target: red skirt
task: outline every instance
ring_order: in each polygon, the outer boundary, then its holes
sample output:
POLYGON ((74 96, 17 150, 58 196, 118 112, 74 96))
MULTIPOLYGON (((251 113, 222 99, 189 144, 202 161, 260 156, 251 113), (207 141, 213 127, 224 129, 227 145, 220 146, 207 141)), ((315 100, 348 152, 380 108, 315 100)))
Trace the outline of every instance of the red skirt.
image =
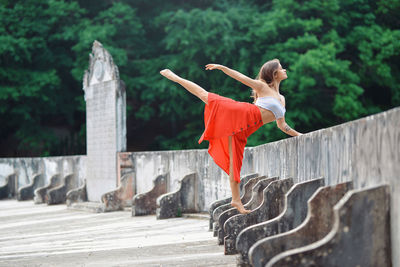
POLYGON ((209 145, 208 152, 211 156, 216 164, 224 170, 229 176, 229 147, 228 138, 232 135, 232 148, 233 162, 234 178, 239 184, 240 180, 240 172, 243 159, 244 149, 247 142, 247 138, 259 128, 263 125, 260 111, 258 107, 249 103, 235 101, 229 98, 223 97, 213 93, 208 93, 208 103, 205 107, 204 116, 205 129, 199 141, 200 144, 203 140, 209 140, 209 145))

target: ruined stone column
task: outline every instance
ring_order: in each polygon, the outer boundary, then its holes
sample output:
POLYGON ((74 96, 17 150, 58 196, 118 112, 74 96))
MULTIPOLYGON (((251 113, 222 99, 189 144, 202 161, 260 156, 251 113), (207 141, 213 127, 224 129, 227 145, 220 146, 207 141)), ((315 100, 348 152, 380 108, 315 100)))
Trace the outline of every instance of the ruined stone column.
POLYGON ((117 184, 117 152, 121 152, 126 151, 126 96, 124 83, 120 80, 118 69, 108 51, 104 49, 101 43, 94 41, 92 49, 92 54, 90 54, 89 69, 85 71, 83 82, 83 89, 85 93, 86 109, 87 165, 87 194, 88 200, 97 202, 101 200, 101 195, 116 188, 117 184))

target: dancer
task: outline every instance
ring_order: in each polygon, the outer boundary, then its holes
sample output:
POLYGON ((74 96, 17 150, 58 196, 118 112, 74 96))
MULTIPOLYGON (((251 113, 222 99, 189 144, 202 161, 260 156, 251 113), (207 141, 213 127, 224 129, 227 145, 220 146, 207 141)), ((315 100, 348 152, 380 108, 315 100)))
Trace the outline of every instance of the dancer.
POLYGON ((207 91, 198 85, 190 81, 180 77, 167 68, 159 72, 167 78, 179 84, 199 98, 206 104, 204 114, 205 129, 199 141, 208 140, 209 144, 208 152, 217 164, 229 175, 232 194, 232 200, 231 205, 236 208, 240 213, 246 214, 252 211, 246 210, 241 202, 239 189, 240 177, 240 172, 242 164, 244 150, 248 137, 264 124, 276 121, 278 127, 287 134, 293 136, 299 136, 301 134, 288 126, 284 119, 285 109, 285 98, 280 94, 279 87, 281 81, 287 78, 286 70, 282 68, 279 60, 275 59, 265 63, 261 68, 256 79, 249 78, 239 72, 222 65, 216 64, 210 64, 206 65, 206 70, 221 70, 227 75, 252 88, 252 96, 254 100, 253 104, 242 102, 238 102, 233 100, 207 91))

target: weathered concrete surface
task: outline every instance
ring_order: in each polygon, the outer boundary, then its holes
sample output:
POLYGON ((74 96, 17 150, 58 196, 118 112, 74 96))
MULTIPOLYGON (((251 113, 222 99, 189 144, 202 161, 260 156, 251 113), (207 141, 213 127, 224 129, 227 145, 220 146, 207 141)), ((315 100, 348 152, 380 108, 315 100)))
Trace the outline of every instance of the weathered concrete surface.
MULTIPOLYGON (((214 212, 214 210, 223 205, 229 204, 231 202, 232 198, 233 197, 230 197, 218 200, 217 200, 211 203, 209 210, 210 218, 209 230, 212 231, 213 229, 213 224, 215 220, 216 222, 219 215, 216 215, 215 219, 213 216, 214 212)), ((239 185, 240 192, 242 196, 241 200, 246 191, 245 187, 250 179, 255 178, 259 176, 258 174, 250 174, 241 178, 241 181, 239 185)))
POLYGON ((87 201, 85 202, 78 202, 71 204, 73 205, 68 206, 68 209, 72 210, 88 212, 95 213, 104 213, 106 212, 105 208, 104 203, 98 202, 91 202, 87 201))
POLYGON ((132 204, 132 216, 138 216, 154 214, 156 213, 157 205, 157 198, 164 194, 168 192, 168 187, 169 174, 163 175, 158 175, 154 181, 154 187, 148 192, 142 194, 138 194, 133 197, 132 204))
POLYGON ((15 197, 16 196, 17 188, 17 175, 15 174, 11 174, 6 177, 4 185, 0 186, 0 199, 11 198, 15 197))
MULTIPOLYGON (((267 176, 260 176, 252 178, 245 183, 242 196, 241 197, 241 202, 245 205, 246 205, 252 200, 254 201, 255 197, 253 191, 253 187, 260 181, 267 178, 265 177, 267 176)), ((226 210, 231 210, 231 212, 229 213, 225 213, 225 218, 231 217, 234 212, 233 210, 238 210, 235 208, 233 208, 230 203, 223 205, 219 206, 221 207, 216 208, 212 215, 214 220, 215 220, 214 229, 214 236, 218 236, 218 232, 219 232, 221 227, 219 223, 219 218, 223 212, 228 211, 226 210)), ((221 222, 227 221, 226 220, 226 219, 221 218, 221 222)), ((221 242, 223 242, 223 238, 221 238, 221 242)), ((258 188, 260 187, 262 183, 257 187, 258 188)))
POLYGON ((174 192, 169 193, 159 196, 156 201, 157 205, 156 213, 157 219, 163 219, 176 217, 180 217, 184 213, 194 213, 200 211, 199 204, 199 199, 197 187, 198 185, 198 179, 196 173, 185 175, 180 182, 180 186, 178 190, 174 192))
POLYGON ((48 206, 44 205, 35 205, 31 202, 18 202, 14 200, 2 200, 0 204, 0 266, 61 266, 65 267, 76 266, 178 266, 235 266, 235 256, 224 256, 222 247, 217 246, 214 239, 208 229, 208 219, 178 218, 157 221, 155 216, 149 216, 131 217, 130 211, 119 211, 111 213, 101 213, 97 214, 68 210, 65 205, 48 206))
POLYGON ((306 217, 308 208, 307 207, 307 201, 314 193, 318 188, 324 185, 324 178, 319 178, 308 181, 295 184, 287 193, 285 197, 284 210, 276 217, 270 220, 256 224, 246 228, 242 231, 239 234, 236 241, 236 248, 239 253, 238 261, 242 265, 249 265, 248 251, 253 244, 259 240, 266 237, 289 231, 302 223, 306 217))
POLYGON ((232 217, 227 220, 224 225, 224 230, 226 234, 224 240, 225 254, 229 255, 237 253, 236 246, 236 240, 239 233, 245 228, 258 223, 269 220, 279 215, 284 210, 285 200, 285 195, 293 185, 293 178, 287 178, 281 180, 273 181, 264 189, 262 194, 259 194, 262 198, 261 204, 253 210, 248 214, 239 214, 232 217))
MULTIPOLYGON (((272 182, 278 179, 278 177, 266 178, 259 180, 255 179, 256 183, 253 187, 251 193, 252 191, 251 198, 245 203, 243 203, 246 209, 253 210, 257 208, 263 201, 263 197, 262 193, 265 188, 269 186, 272 182)), ((218 217, 218 226, 219 224, 218 231, 218 244, 220 245, 224 244, 224 240, 226 233, 224 226, 226 221, 232 217, 239 214, 238 210, 236 208, 232 208, 225 211, 218 217)))
POLYGON ((37 188, 45 186, 44 185, 44 179, 45 179, 43 174, 37 174, 33 176, 32 181, 31 183, 25 186, 22 186, 18 191, 17 199, 21 201, 24 200, 29 200, 34 198, 34 192, 37 188))
POLYGON ((321 239, 327 235, 331 231, 333 224, 333 219, 334 215, 333 210, 334 205, 345 195, 345 193, 353 188, 352 182, 345 182, 337 185, 319 188, 308 201, 308 211, 307 216, 303 223, 296 228, 287 232, 259 240, 251 247, 249 253, 251 265, 255 267, 264 266, 273 257, 284 251, 308 245, 321 239))
POLYGON ((328 235, 321 240, 307 246, 287 251, 277 255, 270 260, 266 266, 363 266, 367 267, 382 266, 392 266, 391 257, 390 225, 389 204, 390 190, 389 186, 380 186, 373 188, 349 191, 334 207, 334 224, 332 229, 328 235))
POLYGON ((126 95, 124 83, 120 80, 118 68, 114 63, 111 55, 98 41, 94 41, 90 55, 89 68, 85 72, 83 79, 83 87, 86 106, 87 162, 86 166, 87 170, 86 174, 87 192, 89 201, 100 201, 102 195, 112 190, 116 189, 118 176, 117 159, 117 152, 121 152, 126 151, 126 95))
POLYGON ((34 199, 34 203, 37 204, 43 203, 47 203, 48 199, 48 194, 47 196, 48 191, 60 185, 61 183, 61 178, 60 174, 54 174, 50 179, 49 183, 44 186, 39 188, 35 190, 34 195, 35 193, 34 199))

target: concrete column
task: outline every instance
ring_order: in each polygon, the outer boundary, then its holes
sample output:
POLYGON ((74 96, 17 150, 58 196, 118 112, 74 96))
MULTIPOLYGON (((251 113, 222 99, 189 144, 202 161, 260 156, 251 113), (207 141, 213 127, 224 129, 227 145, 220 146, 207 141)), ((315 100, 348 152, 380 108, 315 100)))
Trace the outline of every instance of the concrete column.
POLYGON ((116 188, 117 184, 117 152, 121 152, 126 150, 126 98, 125 89, 123 83, 119 78, 119 71, 108 51, 98 42, 95 40, 90 57, 89 69, 85 73, 83 81, 83 89, 85 93, 86 109, 87 151, 87 170, 86 175, 88 200, 98 202, 103 194, 116 188))

